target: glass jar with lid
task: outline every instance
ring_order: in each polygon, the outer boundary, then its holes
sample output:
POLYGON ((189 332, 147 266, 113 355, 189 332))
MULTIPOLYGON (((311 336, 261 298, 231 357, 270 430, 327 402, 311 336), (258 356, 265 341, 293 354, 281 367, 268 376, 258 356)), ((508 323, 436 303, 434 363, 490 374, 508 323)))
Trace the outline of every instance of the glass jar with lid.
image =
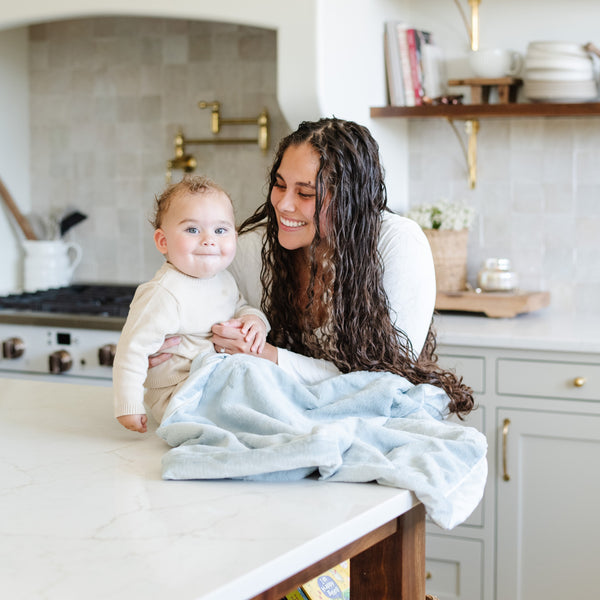
POLYGON ((478 274, 477 279, 478 287, 483 291, 489 292, 510 291, 514 291, 518 286, 518 276, 511 268, 511 263, 510 259, 504 258, 489 258, 484 261, 481 269, 478 274))

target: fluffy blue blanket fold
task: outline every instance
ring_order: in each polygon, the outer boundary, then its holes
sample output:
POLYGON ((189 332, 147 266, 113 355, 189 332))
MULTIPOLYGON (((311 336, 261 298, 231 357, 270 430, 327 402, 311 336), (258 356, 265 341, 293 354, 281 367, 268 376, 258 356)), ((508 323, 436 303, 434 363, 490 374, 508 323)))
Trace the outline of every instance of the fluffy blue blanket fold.
POLYGON ((194 361, 189 379, 172 399, 157 433, 173 448, 164 455, 162 465, 164 479, 216 479, 231 478, 280 481, 301 479, 317 472, 322 480, 344 482, 371 482, 412 490, 425 507, 431 519, 445 529, 451 529, 465 520, 475 508, 482 497, 487 475, 486 438, 475 429, 444 420, 448 399, 441 389, 427 384, 413 385, 402 377, 388 373, 358 372, 337 376, 314 386, 303 386, 270 361, 245 355, 227 356, 210 354, 200 356, 194 361))

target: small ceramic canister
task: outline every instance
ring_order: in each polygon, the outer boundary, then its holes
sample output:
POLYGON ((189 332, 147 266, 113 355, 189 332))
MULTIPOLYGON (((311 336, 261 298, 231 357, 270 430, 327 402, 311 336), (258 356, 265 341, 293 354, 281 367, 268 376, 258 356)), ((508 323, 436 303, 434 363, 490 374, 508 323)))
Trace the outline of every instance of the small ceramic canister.
POLYGON ((511 270, 511 260, 504 258, 487 258, 484 262, 477 278, 478 286, 482 290, 487 292, 500 291, 514 291, 518 286, 518 277, 516 273, 511 270))

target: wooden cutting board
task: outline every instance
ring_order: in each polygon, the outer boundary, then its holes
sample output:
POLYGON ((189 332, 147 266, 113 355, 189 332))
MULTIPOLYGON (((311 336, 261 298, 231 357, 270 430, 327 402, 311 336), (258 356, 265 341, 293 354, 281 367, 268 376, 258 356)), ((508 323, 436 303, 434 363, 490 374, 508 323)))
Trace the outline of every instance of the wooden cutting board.
POLYGON ((477 293, 473 291, 453 292, 442 292, 437 292, 435 308, 439 311, 460 311, 484 313, 487 317, 502 318, 511 317, 543 308, 549 305, 550 299, 550 293, 545 291, 529 292, 524 291, 512 292, 485 292, 477 293))

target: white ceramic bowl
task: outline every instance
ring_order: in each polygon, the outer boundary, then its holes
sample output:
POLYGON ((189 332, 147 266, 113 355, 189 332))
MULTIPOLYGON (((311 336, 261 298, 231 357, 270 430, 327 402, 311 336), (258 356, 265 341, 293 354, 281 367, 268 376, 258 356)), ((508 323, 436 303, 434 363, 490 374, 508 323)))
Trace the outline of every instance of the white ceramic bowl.
POLYGON ((582 56, 588 56, 582 44, 572 42, 550 41, 535 41, 528 44, 528 51, 532 50, 573 55, 582 56))
POLYGON ((546 81, 524 80, 524 96, 531 100, 542 100, 554 102, 584 102, 594 100, 598 98, 598 88, 595 81, 560 81, 546 81))
POLYGON ((527 55, 525 59, 525 69, 561 69, 577 71, 593 72, 593 63, 590 57, 583 58, 571 56, 559 56, 548 58, 544 57, 540 58, 527 55))
POLYGON ((593 70, 585 71, 554 69, 531 69, 527 68, 524 75, 524 79, 539 81, 561 81, 565 82, 570 81, 594 81, 594 75, 593 70))

